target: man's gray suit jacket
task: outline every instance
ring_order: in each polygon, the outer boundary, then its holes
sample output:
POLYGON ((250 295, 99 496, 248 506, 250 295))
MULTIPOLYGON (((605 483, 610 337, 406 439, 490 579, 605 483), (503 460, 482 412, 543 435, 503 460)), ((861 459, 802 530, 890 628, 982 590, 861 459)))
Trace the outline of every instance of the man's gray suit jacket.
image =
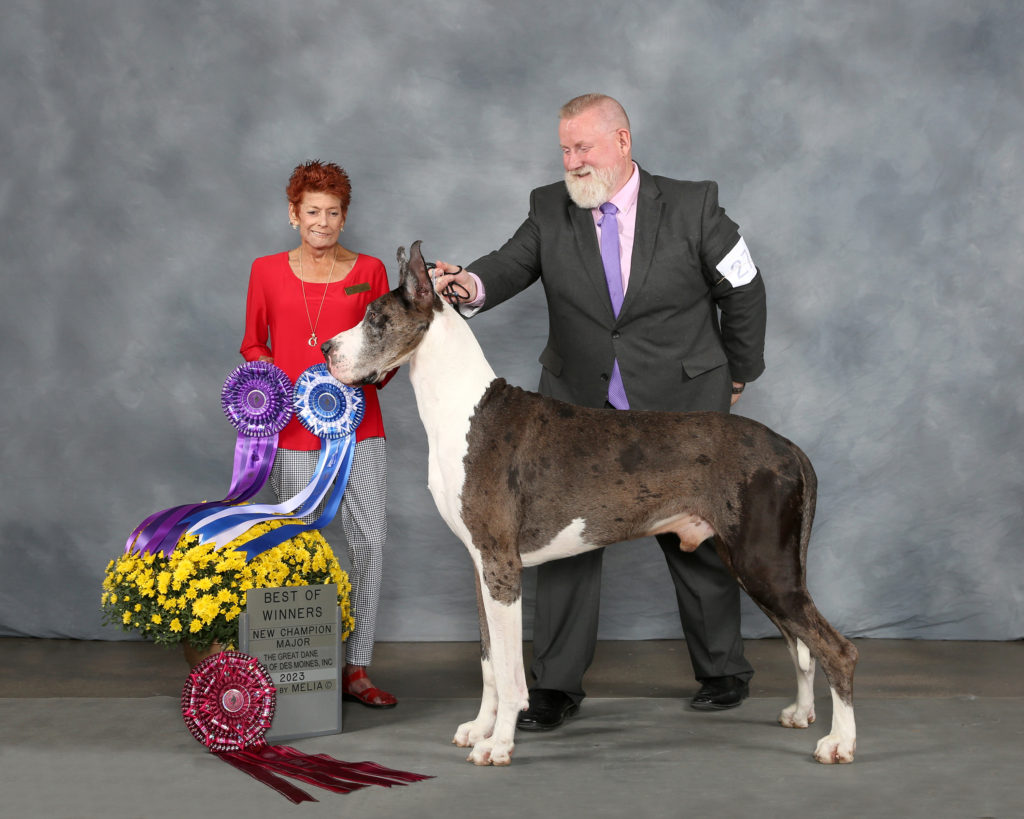
POLYGON ((539 360, 543 366, 539 392, 581 406, 604 407, 613 360, 617 358, 631 408, 682 411, 707 407, 693 406, 695 381, 727 365, 716 381, 752 381, 764 370, 765 292, 760 272, 748 283, 735 287, 715 269, 740 239, 739 229, 719 205, 717 183, 681 181, 650 175, 641 169, 630 277, 619 317, 613 315, 592 213, 573 204, 562 181, 531 192, 529 216, 506 244, 467 266, 484 283, 486 297, 484 309, 493 308, 541 278, 549 309, 549 338, 539 360))

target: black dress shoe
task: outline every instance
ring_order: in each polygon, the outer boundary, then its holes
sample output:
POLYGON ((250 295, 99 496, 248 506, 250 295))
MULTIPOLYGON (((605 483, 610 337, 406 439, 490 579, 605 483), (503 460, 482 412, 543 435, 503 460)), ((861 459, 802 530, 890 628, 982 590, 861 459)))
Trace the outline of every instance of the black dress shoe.
POLYGON ((563 723, 565 719, 578 713, 579 705, 566 693, 558 690, 537 688, 529 691, 529 708, 525 711, 521 712, 517 721, 517 729, 531 731, 547 731, 555 729, 563 723))
POLYGON ((747 682, 734 676, 715 678, 709 678, 702 681, 702 686, 690 702, 692 708, 703 711, 712 711, 725 710, 737 707, 749 694, 749 686, 747 682))

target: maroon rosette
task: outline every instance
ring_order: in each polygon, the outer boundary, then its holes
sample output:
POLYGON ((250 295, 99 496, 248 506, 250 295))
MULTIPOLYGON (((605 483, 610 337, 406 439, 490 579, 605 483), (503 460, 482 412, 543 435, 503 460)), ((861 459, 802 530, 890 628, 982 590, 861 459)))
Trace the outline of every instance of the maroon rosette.
POLYGON ((276 703, 276 689, 268 672, 255 657, 236 651, 225 651, 208 658, 195 667, 189 676, 182 693, 182 711, 187 728, 198 741, 214 752, 235 751, 263 744, 263 736, 271 725, 276 703))
POLYGON ((371 785, 389 787, 417 782, 433 777, 384 767, 372 762, 349 763, 324 754, 308 755, 287 746, 269 746, 263 739, 275 713, 276 691, 272 678, 257 658, 230 649, 208 658, 196 666, 188 677, 182 693, 182 712, 187 727, 196 739, 223 760, 267 785, 294 803, 317 800, 284 778, 288 777, 337 793, 347 793, 371 785))

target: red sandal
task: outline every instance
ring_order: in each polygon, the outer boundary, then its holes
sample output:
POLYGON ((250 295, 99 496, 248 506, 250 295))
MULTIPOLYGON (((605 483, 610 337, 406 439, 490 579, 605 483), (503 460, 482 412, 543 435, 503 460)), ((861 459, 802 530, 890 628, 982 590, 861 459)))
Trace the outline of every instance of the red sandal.
POLYGON ((399 702, 393 695, 373 686, 359 692, 350 691, 349 687, 352 681, 368 678, 365 669, 357 666, 354 671, 349 672, 345 671, 342 675, 342 692, 343 700, 357 702, 372 708, 387 709, 395 707, 399 702))

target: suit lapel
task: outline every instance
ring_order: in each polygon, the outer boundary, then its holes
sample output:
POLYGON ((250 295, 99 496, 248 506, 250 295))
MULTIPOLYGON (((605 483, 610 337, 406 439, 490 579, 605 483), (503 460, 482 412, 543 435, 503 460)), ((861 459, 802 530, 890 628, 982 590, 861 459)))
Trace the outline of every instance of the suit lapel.
POLYGON ((569 199, 568 204, 570 219, 579 255, 584 272, 584 277, 593 289, 595 295, 607 309, 609 316, 614 317, 594 222, 591 211, 577 206, 569 199))
POLYGON ((640 169, 640 180, 629 281, 620 313, 621 318, 638 299, 650 270, 664 206, 656 183, 648 173, 640 169))

